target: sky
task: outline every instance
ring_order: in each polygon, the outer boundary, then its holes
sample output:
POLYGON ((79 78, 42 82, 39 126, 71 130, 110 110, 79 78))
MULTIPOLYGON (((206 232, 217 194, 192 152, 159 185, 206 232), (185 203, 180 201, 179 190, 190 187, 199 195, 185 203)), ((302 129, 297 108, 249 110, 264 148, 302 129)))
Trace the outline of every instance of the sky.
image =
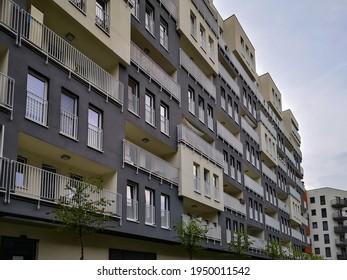
POLYGON ((299 124, 299 133, 301 137, 301 148, 303 155, 304 180, 306 189, 314 189, 324 187, 330 187, 347 190, 347 0, 212 0, 223 19, 235 14, 255 49, 256 67, 258 75, 269 72, 282 95, 282 110, 290 108, 299 124))

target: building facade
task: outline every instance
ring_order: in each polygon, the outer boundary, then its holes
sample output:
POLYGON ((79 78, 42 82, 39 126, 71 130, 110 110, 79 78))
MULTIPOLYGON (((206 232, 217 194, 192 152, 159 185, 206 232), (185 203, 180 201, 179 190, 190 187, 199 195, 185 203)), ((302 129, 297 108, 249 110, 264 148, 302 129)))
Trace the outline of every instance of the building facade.
POLYGON ((200 258, 218 258, 226 251, 235 231, 246 231, 253 242, 249 255, 265 259, 265 246, 272 239, 285 246, 303 250, 309 245, 306 195, 301 164, 299 125, 291 110, 282 110, 282 95, 269 73, 257 75, 255 49, 235 15, 223 20, 210 0, 135 0, 131 1, 83 0, 2 0, 0 4, 0 70, 1 74, 0 149, 1 160, 0 213, 1 258, 61 259, 78 257, 78 246, 67 233, 57 231, 52 210, 68 196, 64 187, 72 182, 87 182, 89 177, 100 178, 102 190, 101 196, 111 200, 111 228, 104 233, 91 236, 87 243, 86 259, 133 258, 179 259, 188 257, 177 247, 178 239, 173 227, 176 223, 198 217, 202 226, 208 229, 206 242, 207 252, 200 258))
POLYGON ((347 246, 347 241, 346 237, 347 229, 347 191, 328 187, 316 189, 306 191, 307 192, 309 208, 310 238, 312 241, 312 249, 313 253, 320 255, 327 259, 347 260, 347 254, 346 250, 347 246))

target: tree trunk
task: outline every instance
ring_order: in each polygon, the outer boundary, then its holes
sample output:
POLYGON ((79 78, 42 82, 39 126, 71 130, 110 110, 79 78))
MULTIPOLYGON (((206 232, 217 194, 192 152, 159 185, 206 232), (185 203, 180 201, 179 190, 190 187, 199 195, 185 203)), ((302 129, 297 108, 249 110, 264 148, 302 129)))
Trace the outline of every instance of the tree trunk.
POLYGON ((83 235, 81 229, 79 233, 80 245, 80 251, 81 249, 80 254, 81 254, 80 256, 80 260, 84 260, 84 250, 83 235))

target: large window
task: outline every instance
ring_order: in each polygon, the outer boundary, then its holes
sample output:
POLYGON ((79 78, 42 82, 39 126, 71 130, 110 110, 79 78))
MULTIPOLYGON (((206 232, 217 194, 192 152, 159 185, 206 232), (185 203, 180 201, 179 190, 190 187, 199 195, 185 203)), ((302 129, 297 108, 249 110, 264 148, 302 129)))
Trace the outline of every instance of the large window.
POLYGON ((155 207, 154 200, 155 202, 154 195, 154 191, 150 189, 146 188, 145 191, 145 223, 150 225, 154 225, 155 223, 155 207))
POLYGON ((163 104, 161 104, 160 107, 160 111, 161 123, 160 121, 161 127, 161 132, 162 132, 167 135, 169 135, 169 107, 167 105, 163 104))
POLYGON ((138 85, 137 81, 134 80, 130 78, 128 80, 128 110, 137 115, 139 115, 139 94, 138 85))
POLYGON ((37 75, 31 74, 33 73, 28 73, 27 78, 27 91, 26 114, 26 118, 43 125, 47 125, 47 113, 48 109, 47 92, 47 84, 48 86, 47 80, 37 75))
POLYGON ((139 4, 139 0, 134 0, 133 3, 134 1, 134 5, 131 10, 132 15, 136 18, 139 19, 139 10, 140 6, 139 4))
POLYGON ((190 31, 192 36, 196 39, 197 33, 196 19, 196 15, 195 17, 194 13, 191 12, 190 15, 190 24, 191 29, 190 31))
POLYGON ((194 163, 193 166, 193 171, 194 191, 201 193, 199 192, 201 192, 200 181, 200 166, 198 164, 194 163))
POLYGON ((189 88, 188 89, 188 104, 189 110, 194 116, 196 112, 195 105, 195 93, 193 89, 189 88))
POLYGON ((108 33, 109 33, 110 24, 110 20, 108 12, 108 7, 109 3, 108 0, 96 0, 96 23, 100 28, 108 33))
POLYGON ((214 129, 213 112, 213 108, 212 107, 208 105, 207 110, 208 127, 210 129, 213 131, 214 129))
POLYGON ((77 129, 78 125, 77 108, 77 98, 69 94, 63 93, 61 95, 61 103, 60 124, 60 133, 66 136, 70 137, 74 139, 77 139, 77 129))
POLYGON ((161 194, 161 227, 166 229, 170 228, 170 211, 169 196, 165 195, 166 194, 161 194))
POLYGON ((206 48, 206 40, 205 29, 201 24, 200 27, 199 33, 200 41, 200 46, 204 51, 206 48))
POLYGON ((154 13, 154 9, 150 4, 146 2, 145 11, 145 28, 153 35, 155 34, 155 30, 154 13))
POLYGON ((88 146, 101 151, 103 148, 103 139, 102 118, 102 113, 94 107, 90 107, 88 111, 88 146))
POLYGON ((148 93, 146 93, 145 98, 145 121, 150 124, 154 126, 155 126, 155 107, 154 96, 148 93))
POLYGON ((160 43, 164 48, 168 50, 168 26, 167 22, 163 19, 161 17, 160 22, 160 43))
POLYGON ((204 101, 203 99, 199 97, 198 103, 199 115, 199 120, 204 123, 205 121, 205 108, 204 101))
POLYGON ((128 182, 127 187, 127 219, 137 221, 138 219, 138 186, 135 184, 131 182, 128 182))

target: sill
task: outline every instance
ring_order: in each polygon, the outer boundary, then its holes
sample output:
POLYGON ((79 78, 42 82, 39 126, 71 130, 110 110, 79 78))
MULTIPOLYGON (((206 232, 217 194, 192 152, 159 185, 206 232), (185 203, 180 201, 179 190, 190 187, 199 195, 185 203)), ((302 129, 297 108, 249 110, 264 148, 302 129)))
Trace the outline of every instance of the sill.
POLYGON ((209 58, 213 64, 215 64, 215 60, 211 57, 209 57, 209 58))
POLYGON ((146 223, 145 224, 146 226, 150 226, 151 227, 156 228, 156 224, 146 223))
POLYGON ((150 34, 154 37, 152 38, 157 38, 154 36, 156 35, 152 33, 149 29, 145 27, 145 28, 149 34, 150 34))
POLYGON ((30 118, 26 117, 24 118, 30 121, 43 127, 48 129, 50 127, 48 125, 38 122, 30 118))
POLYGON ((151 122, 145 121, 146 123, 154 128, 156 128, 156 126, 155 125, 150 123, 151 122))
POLYGON ((169 50, 168 47, 166 47, 162 44, 160 42, 160 44, 169 54, 169 50))
POLYGON ((191 33, 192 34, 190 34, 193 39, 197 42, 196 36, 195 35, 191 33))
POLYGON ((140 118, 140 115, 137 113, 129 109, 128 110, 128 111, 137 117, 140 118))
POLYGON ((171 231, 171 227, 169 227, 161 226, 161 229, 166 230, 167 230, 171 231))
POLYGON ((170 138, 170 135, 167 133, 163 131, 161 131, 161 133, 169 138, 170 138))
POLYGON ((206 198, 211 199, 211 196, 209 195, 205 195, 206 198))
POLYGON ((220 200, 218 199, 214 199, 215 202, 220 203, 220 200))
POLYGON ((59 134, 76 142, 78 142, 80 141, 76 138, 74 138, 68 135, 61 132, 59 132, 59 134))
POLYGON ((194 191, 194 192, 200 195, 201 195, 201 191, 195 190, 194 191))
POLYGON ((206 55, 206 51, 204 47, 200 45, 200 47, 203 51, 206 55))
POLYGON ((99 25, 95 22, 95 25, 101 30, 109 37, 110 37, 110 35, 109 31, 108 31, 99 25))
POLYGON ((104 153, 104 151, 91 146, 87 144, 87 148, 88 147, 98 152, 103 153, 104 153))
POLYGON ((127 221, 139 224, 139 220, 132 219, 130 218, 126 218, 127 221))

